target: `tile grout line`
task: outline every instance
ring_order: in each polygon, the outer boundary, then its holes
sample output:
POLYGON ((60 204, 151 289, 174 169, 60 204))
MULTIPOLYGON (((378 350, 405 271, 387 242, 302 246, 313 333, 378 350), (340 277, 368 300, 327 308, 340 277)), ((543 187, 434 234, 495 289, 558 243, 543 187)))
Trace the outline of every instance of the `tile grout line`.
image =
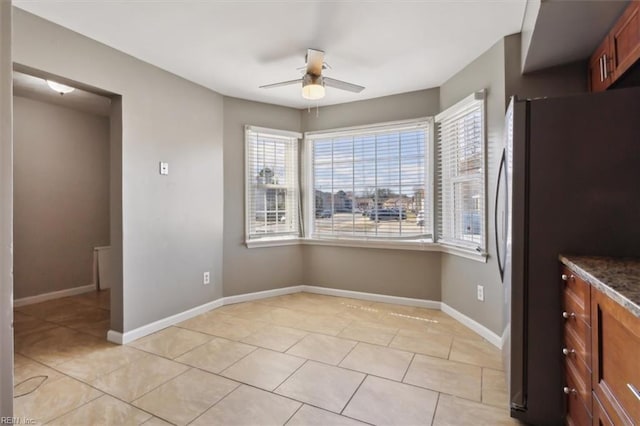
POLYGON ((291 420, 302 408, 306 404, 302 403, 289 417, 283 424, 283 426, 286 426, 291 420))
POLYGON ((335 366, 338 367, 340 367, 340 365, 356 348, 362 342, 355 341, 356 344, 352 346, 352 347, 342 358, 335 366))
POLYGON ((439 391, 437 394, 436 403, 434 407, 433 415, 431 421, 431 426, 435 426, 434 425, 436 419, 436 415, 440 401, 440 398, 442 394, 439 391))
POLYGON ((297 372, 306 364, 311 360, 305 358, 299 357, 300 358, 305 359, 305 361, 289 375, 272 390, 267 392, 270 392, 276 395, 285 396, 276 392, 284 383, 285 382, 297 372))
POLYGON ((47 424, 51 423, 51 422, 60 418, 72 412, 77 410, 94 401, 100 398, 106 394, 102 393, 96 397, 84 402, 84 403, 80 404, 79 406, 64 412, 64 413, 48 420, 43 423, 47 424))
POLYGON ((351 402, 353 398, 359 390, 364 382, 369 376, 370 375, 365 373, 365 374, 361 381, 353 393, 347 401, 343 407, 339 414, 342 415, 343 411, 344 412, 351 402))
MULTIPOLYGON (((229 378, 221 374, 225 371, 229 369, 235 365, 242 360, 246 358, 250 355, 252 354, 259 349, 261 348, 257 346, 254 346, 254 348, 249 352, 238 359, 229 365, 218 372, 217 374, 222 377, 229 378)), ((237 343, 239 342, 232 341, 232 342, 237 343)), ((253 345, 247 345, 249 346, 253 346, 253 345)))
MULTIPOLYGON (((244 384, 241 382, 236 382, 235 380, 233 381, 239 384, 236 387, 221 398, 210 406, 197 416, 191 420, 188 424, 192 424, 193 423, 211 409, 215 406, 220 403, 242 386, 244 384)), ((223 376, 218 376, 221 377, 223 376)))
MULTIPOLYGON (((145 412, 153 417, 163 418, 145 410, 134 406, 133 402, 138 400, 159 387, 193 369, 199 370, 228 380, 229 378, 222 376, 222 373, 253 353, 260 348, 282 354, 286 354, 286 352, 299 343, 305 336, 293 343, 283 351, 279 351, 269 348, 264 348, 258 345, 251 351, 234 362, 218 373, 215 373, 175 360, 179 357, 200 347, 205 345, 215 338, 221 337, 200 331, 174 325, 174 327, 211 336, 213 337, 207 341, 188 350, 178 355, 174 358, 170 358, 153 352, 131 346, 132 349, 161 358, 187 366, 187 370, 165 381, 159 385, 137 397, 135 400, 130 403, 97 388, 92 385, 81 380, 76 379, 57 369, 57 365, 51 367, 41 362, 21 353, 26 359, 30 360, 59 372, 65 377, 84 383, 100 392, 99 396, 70 411, 71 412, 105 395, 108 395, 130 406, 145 412)), ((302 329, 269 321, 265 321, 265 324, 290 328, 307 333, 315 333, 341 339, 348 341, 355 342, 355 344, 337 365, 329 364, 319 361, 322 364, 337 368, 343 369, 346 371, 354 371, 359 373, 363 373, 362 371, 354 370, 340 366, 340 365, 355 349, 360 344, 370 344, 378 347, 398 350, 402 349, 392 348, 389 346, 400 333, 403 329, 402 327, 394 328, 393 336, 385 345, 374 343, 364 342, 360 340, 341 337, 339 335, 358 321, 351 318, 348 323, 342 327, 338 334, 326 334, 326 332, 320 332, 306 329, 302 329)), ((300 366, 286 377, 279 385, 275 387, 273 391, 266 390, 258 387, 231 379, 232 382, 238 383, 236 387, 218 401, 209 407, 192 421, 193 422, 203 414, 236 390, 242 385, 244 385, 264 391, 276 396, 284 397, 290 400, 299 402, 301 404, 298 408, 287 420, 288 423, 305 404, 315 407, 313 404, 308 404, 303 401, 298 401, 294 399, 275 393, 277 389, 309 361, 313 361, 307 358, 297 357, 305 360, 300 366)), ((393 379, 369 374, 365 373, 364 377, 341 411, 338 415, 342 414, 369 375, 381 378, 385 380, 390 380, 394 382, 403 384, 420 389, 427 389, 433 391, 433 389, 425 388, 407 383, 404 383, 408 372, 414 362, 417 353, 410 351, 402 351, 412 353, 411 359, 404 372, 403 376, 399 382, 393 379)), ((480 401, 459 397, 462 399, 477 403, 484 405, 491 406, 482 402, 483 393, 482 389, 483 381, 483 371, 490 368, 483 365, 465 363, 461 362, 463 364, 476 366, 480 368, 480 380, 481 390, 480 401)), ((56 326, 63 327, 84 335, 90 335, 90 334, 63 324, 56 323, 42 319, 42 321, 52 324, 56 326)), ((452 339, 446 360, 452 362, 456 362, 449 359, 453 351, 453 345, 455 340, 458 336, 451 333, 445 333, 452 336, 452 339)), ((437 409, 440 397, 443 393, 438 391, 434 391, 438 393, 438 398, 434 412, 434 416, 431 423, 435 423, 435 413, 437 409)), ((278 308, 291 310, 297 312, 296 310, 289 307, 274 306, 267 304, 262 305, 274 308, 278 308)), ((77 356, 64 361, 65 362, 82 358, 92 353, 93 351, 88 354, 77 356)), ((242 342, 242 340, 229 339, 222 337, 222 338, 231 342, 239 342, 251 346, 253 345, 242 342)), ((369 320, 372 324, 376 324, 382 327, 385 324, 380 324, 376 321, 369 320)), ((39 320, 41 319, 32 315, 20 312, 25 315, 39 320)), ((252 321, 248 319, 229 314, 231 316, 248 321, 252 321)), ((106 374, 109 374, 122 368, 131 363, 128 363, 124 366, 116 369, 106 374)), ((259 333, 260 329, 250 334, 249 336, 259 333)), ((321 407, 316 408, 326 411, 331 412, 321 407)), ((91 306, 87 304, 79 304, 77 305, 91 306)), ((58 418, 69 413, 68 412, 57 417, 58 418)), ((314 312, 314 314, 322 315, 320 313, 314 312)), ((498 371, 504 371, 497 369, 492 369, 498 371)), ((440 357, 433 357, 440 359, 440 357)), ((375 329, 377 327, 371 327, 375 329)), ((39 333, 37 331, 33 333, 39 333)), ((25 334, 29 335, 30 333, 25 334)))
POLYGON ((414 360, 416 355, 416 353, 413 353, 410 361, 407 366, 405 371, 400 381, 402 383, 403 383, 414 360))
POLYGON ((218 374, 209 373, 216 376, 236 383, 236 385, 232 390, 227 393, 221 398, 220 399, 209 406, 199 414, 188 422, 187 424, 191 424, 194 422, 208 411, 235 391, 241 386, 243 385, 243 383, 217 375, 218 374))

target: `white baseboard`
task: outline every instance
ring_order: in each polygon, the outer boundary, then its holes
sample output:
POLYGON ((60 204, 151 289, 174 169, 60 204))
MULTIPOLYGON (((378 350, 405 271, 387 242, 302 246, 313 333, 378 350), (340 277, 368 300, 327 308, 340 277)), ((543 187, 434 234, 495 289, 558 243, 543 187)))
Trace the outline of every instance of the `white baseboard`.
POLYGON ((117 344, 125 344, 201 314, 225 305, 245 302, 263 299, 276 296, 304 292, 365 300, 370 301, 420 307, 441 310, 468 327, 495 346, 501 348, 506 335, 499 336, 484 326, 442 302, 429 300, 402 297, 361 292, 306 285, 299 285, 239 295, 224 297, 159 320, 124 333, 110 330, 107 335, 107 340, 117 344))
POLYGON ((55 299, 72 296, 97 290, 95 284, 90 284, 83 286, 77 287, 41 294, 33 296, 26 297, 14 300, 13 305, 15 307, 19 307, 33 304, 55 299))
POLYGON ((288 287, 274 289, 232 296, 229 296, 222 298, 223 302, 223 305, 227 305, 232 304, 245 302, 283 295, 296 293, 304 291, 307 286, 292 286, 288 287))
POLYGON ((117 344, 122 345, 126 343, 129 343, 124 341, 124 336, 122 333, 112 330, 108 330, 107 335, 107 341, 117 344))
POLYGON ((468 327, 499 349, 502 349, 502 338, 498 335, 483 325, 458 311, 443 302, 441 304, 441 310, 455 319, 464 325, 468 327))
POLYGON ((505 345, 510 335, 511 331, 511 326, 509 323, 505 328, 501 337, 500 343, 500 347, 501 349, 505 347, 505 345))
POLYGON ((128 343, 168 327, 219 307, 223 305, 223 299, 219 299, 203 304, 179 313, 153 322, 134 329, 125 333, 121 333, 110 329, 107 334, 107 340, 113 343, 122 344, 128 343))
POLYGON ((429 300, 403 297, 378 294, 353 291, 332 288, 304 285, 302 291, 311 293, 350 298, 378 302, 420 307, 430 309, 440 309, 441 302, 429 300))

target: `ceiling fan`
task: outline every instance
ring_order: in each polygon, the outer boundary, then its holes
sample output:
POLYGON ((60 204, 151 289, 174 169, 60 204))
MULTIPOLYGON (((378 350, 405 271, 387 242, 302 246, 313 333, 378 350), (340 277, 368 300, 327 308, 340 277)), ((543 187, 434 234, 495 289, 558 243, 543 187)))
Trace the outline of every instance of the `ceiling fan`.
POLYGON ((356 93, 361 92, 365 87, 327 77, 322 76, 322 70, 330 68, 324 61, 324 51, 308 48, 306 56, 306 71, 304 75, 301 79, 292 80, 276 83, 260 86, 260 88, 272 88, 302 83, 302 95, 305 99, 314 100, 322 99, 325 95, 325 86, 331 87, 356 93))

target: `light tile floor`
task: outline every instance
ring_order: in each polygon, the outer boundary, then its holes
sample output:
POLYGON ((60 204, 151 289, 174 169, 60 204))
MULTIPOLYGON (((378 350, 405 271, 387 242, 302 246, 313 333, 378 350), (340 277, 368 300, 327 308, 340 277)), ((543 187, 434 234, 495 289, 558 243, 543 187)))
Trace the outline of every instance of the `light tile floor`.
POLYGON ((222 307, 123 346, 109 344, 105 338, 109 325, 109 293, 101 291, 15 309, 15 415, 57 425, 188 425, 350 425, 367 424, 390 425, 499 425, 519 424, 508 416, 506 385, 498 350, 463 325, 439 311, 337 297, 300 293, 222 307))

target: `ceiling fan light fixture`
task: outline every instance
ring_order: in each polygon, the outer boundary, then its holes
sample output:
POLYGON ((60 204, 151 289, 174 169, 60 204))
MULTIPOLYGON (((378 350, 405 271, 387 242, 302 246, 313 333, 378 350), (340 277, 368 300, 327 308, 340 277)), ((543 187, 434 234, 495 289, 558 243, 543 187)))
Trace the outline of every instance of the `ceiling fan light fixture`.
POLYGON ((303 77, 302 84, 302 94, 303 98, 310 100, 318 100, 324 98, 325 94, 325 90, 324 83, 322 76, 318 76, 307 74, 303 77))
POLYGON ((61 94, 61 95, 69 93, 75 90, 75 88, 66 85, 50 80, 46 80, 47 84, 50 88, 56 92, 61 94))

